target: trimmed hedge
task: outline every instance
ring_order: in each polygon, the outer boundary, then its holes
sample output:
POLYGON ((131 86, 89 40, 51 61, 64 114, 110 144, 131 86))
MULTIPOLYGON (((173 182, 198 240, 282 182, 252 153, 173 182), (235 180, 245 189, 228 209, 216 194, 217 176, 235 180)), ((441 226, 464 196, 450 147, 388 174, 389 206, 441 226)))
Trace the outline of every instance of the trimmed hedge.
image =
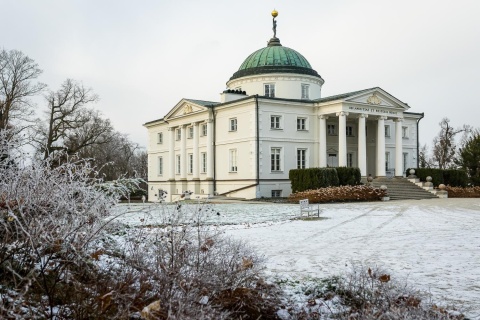
MULTIPOLYGON (((468 183, 468 177, 466 171, 460 170, 448 169, 426 168, 421 168, 415 169, 416 173, 415 171, 415 175, 422 181, 426 181, 426 176, 431 176, 434 186, 441 184, 449 185, 455 187, 465 187, 468 183)), ((410 168, 405 171, 408 177, 409 173, 410 168)))
POLYGON ((444 184, 454 187, 466 187, 468 183, 468 176, 466 171, 460 170, 444 170, 443 176, 444 180, 444 184))
POLYGON ((360 185, 361 183, 361 173, 359 168, 349 167, 337 167, 336 170, 338 175, 339 181, 339 185, 341 186, 345 186, 349 185, 351 186, 360 185))
POLYGON ((337 172, 335 168, 308 168, 306 169, 293 169, 289 171, 289 178, 291 182, 292 188, 292 192, 297 192, 331 186, 339 186, 339 180, 337 172))

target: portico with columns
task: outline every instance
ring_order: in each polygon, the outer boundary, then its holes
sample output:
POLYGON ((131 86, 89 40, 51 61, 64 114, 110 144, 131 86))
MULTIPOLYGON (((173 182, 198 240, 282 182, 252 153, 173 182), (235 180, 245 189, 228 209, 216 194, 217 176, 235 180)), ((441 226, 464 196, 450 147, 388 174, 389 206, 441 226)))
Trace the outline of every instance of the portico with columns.
POLYGON ((371 89, 344 95, 336 101, 328 97, 326 102, 318 103, 318 124, 319 132, 318 136, 319 150, 318 159, 319 167, 333 166, 352 166, 352 158, 356 159, 356 166, 360 169, 362 177, 370 175, 377 177, 384 177, 388 174, 401 178, 404 174, 403 143, 408 132, 403 127, 403 115, 410 107, 379 88, 371 89), (387 150, 391 150, 393 145, 395 157, 394 166, 392 167, 392 161, 387 162, 387 150), (337 163, 328 163, 329 152, 327 150, 336 151, 337 163), (388 124, 386 133, 386 124, 394 122, 395 126, 390 129, 388 124), (394 136, 393 142, 389 141, 388 146, 386 139, 390 139, 394 136), (336 138, 327 140, 329 134, 336 138), (367 148, 367 145, 374 145, 376 148, 367 148), (357 155, 348 159, 349 154, 357 155), (367 131, 371 132, 369 137, 367 131))

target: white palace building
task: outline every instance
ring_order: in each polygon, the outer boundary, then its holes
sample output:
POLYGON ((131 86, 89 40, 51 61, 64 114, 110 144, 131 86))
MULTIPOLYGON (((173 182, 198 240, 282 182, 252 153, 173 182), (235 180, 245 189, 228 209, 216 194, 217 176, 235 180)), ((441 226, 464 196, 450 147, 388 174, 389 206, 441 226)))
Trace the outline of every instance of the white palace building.
POLYGON ((182 99, 163 118, 145 123, 148 133, 148 167, 149 201, 155 200, 159 190, 168 191, 167 201, 178 199, 183 192, 188 190, 198 195, 220 195, 245 198, 274 197, 285 197, 291 193, 289 170, 298 168, 347 166, 360 168, 362 176, 384 177, 390 175, 402 177, 407 167, 417 167, 418 155, 418 124, 424 113, 409 113, 410 106, 378 87, 326 97, 322 97, 323 79, 300 53, 282 45, 276 35, 276 11, 273 11, 274 36, 266 46, 250 54, 227 82, 227 88, 220 96, 220 102, 186 99, 182 99))

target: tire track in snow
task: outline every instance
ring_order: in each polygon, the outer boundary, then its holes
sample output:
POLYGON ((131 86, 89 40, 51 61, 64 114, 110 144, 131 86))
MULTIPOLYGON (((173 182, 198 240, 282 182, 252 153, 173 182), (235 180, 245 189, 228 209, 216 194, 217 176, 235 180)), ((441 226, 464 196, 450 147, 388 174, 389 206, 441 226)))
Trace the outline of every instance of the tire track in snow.
POLYGON ((318 235, 322 235, 330 231, 349 223, 364 217, 371 213, 371 212, 376 211, 379 209, 377 208, 372 208, 366 212, 355 217, 344 221, 333 226, 315 233, 307 237, 302 240, 303 241, 309 240, 318 236, 318 235))

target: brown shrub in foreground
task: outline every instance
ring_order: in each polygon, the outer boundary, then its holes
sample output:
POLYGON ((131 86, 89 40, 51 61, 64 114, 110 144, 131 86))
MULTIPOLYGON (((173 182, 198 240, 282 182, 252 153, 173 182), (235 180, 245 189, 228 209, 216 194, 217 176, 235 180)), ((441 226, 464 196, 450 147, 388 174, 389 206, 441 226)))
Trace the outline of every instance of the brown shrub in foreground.
POLYGON ((345 201, 372 201, 381 200, 382 197, 386 196, 386 191, 368 186, 360 185, 362 186, 350 186, 330 187, 304 191, 291 194, 288 201, 295 202, 304 199, 308 199, 310 203, 342 202, 345 201))
POLYGON ((460 187, 455 187, 447 186, 446 189, 449 198, 480 198, 480 186, 470 187, 464 187, 466 188, 460 187))

